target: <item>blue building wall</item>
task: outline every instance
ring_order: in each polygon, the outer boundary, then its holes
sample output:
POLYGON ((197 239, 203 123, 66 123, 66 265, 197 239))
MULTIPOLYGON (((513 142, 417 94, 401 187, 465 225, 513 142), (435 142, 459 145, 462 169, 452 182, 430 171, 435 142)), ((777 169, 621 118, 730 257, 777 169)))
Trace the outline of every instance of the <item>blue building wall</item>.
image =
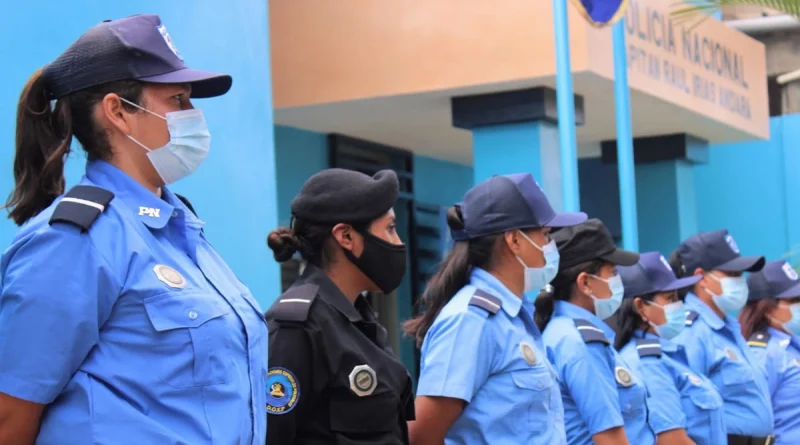
POLYGON ((326 134, 285 126, 275 126, 276 166, 277 173, 278 213, 280 224, 287 227, 291 219, 290 202, 297 194, 306 180, 315 173, 329 167, 329 161, 326 134))
POLYGON ((795 114, 771 118, 771 140, 715 145, 710 148, 708 164, 695 166, 694 170, 696 190, 698 226, 700 231, 726 228, 731 231, 743 253, 761 254, 773 261, 800 247, 800 178, 800 151, 800 114, 795 114))
POLYGON ((413 159, 414 167, 414 196, 416 200, 426 204, 430 204, 448 207, 462 200, 465 193, 473 184, 473 172, 472 167, 416 154, 413 159))
MULTIPOLYGON (((13 186, 12 170, 15 110, 18 96, 26 80, 34 71, 55 58, 84 31, 105 19, 123 17, 139 13, 159 14, 189 66, 230 73, 234 79, 232 90, 224 97, 195 101, 195 106, 204 110, 213 138, 211 154, 195 175, 175 185, 175 190, 190 197, 201 218, 207 222, 206 233, 216 248, 264 306, 280 289, 279 269, 269 256, 263 241, 268 229, 277 226, 275 164, 273 140, 269 26, 267 2, 263 0, 243 0, 227 4, 222 9, 217 2, 142 0, 135 2, 111 2, 96 0, 76 0, 68 2, 11 2, 6 4, 0 18, 0 52, 6 61, 0 76, 4 87, 0 89, 0 196, 5 198, 13 186)), ((82 173, 85 163, 81 150, 76 150, 67 164, 68 185, 76 183, 82 173)), ((0 248, 8 246, 17 230, 10 220, 2 219, 0 226, 0 248)))

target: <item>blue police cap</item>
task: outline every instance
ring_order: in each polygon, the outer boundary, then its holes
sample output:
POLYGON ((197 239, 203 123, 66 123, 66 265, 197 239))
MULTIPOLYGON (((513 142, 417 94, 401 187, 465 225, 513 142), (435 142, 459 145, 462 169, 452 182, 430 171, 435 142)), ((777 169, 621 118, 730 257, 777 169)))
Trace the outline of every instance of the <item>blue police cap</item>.
POLYGON ((61 55, 43 69, 42 77, 51 96, 56 99, 66 96, 74 92, 105 83, 124 80, 136 80, 153 83, 187 83, 192 85, 192 98, 204 98, 218 96, 226 93, 232 85, 232 78, 228 75, 196 70, 186 67, 179 52, 159 17, 155 15, 137 15, 117 20, 107 20, 86 31, 61 55))
POLYGON ((695 269, 700 268, 707 271, 716 270, 727 272, 755 272, 764 268, 765 260, 764 256, 742 256, 736 243, 727 230, 716 230, 718 231, 702 232, 687 238, 679 247, 677 252, 687 274, 692 274, 695 269))
POLYGON ((748 301, 755 301, 767 298, 788 299, 800 297, 800 281, 797 273, 789 263, 783 260, 778 260, 766 264, 761 271, 749 274, 747 281, 749 289, 748 301))
POLYGON ((569 227, 585 221, 588 216, 584 213, 558 213, 554 211, 544 193, 531 174, 527 173, 494 176, 475 186, 467 192, 462 203, 457 204, 463 217, 464 229, 452 232, 454 240, 471 239, 518 229, 545 227, 569 227))
POLYGON ((635 297, 653 293, 674 291, 692 286, 701 279, 702 275, 694 275, 686 278, 678 279, 667 261, 659 252, 649 252, 640 254, 638 263, 631 266, 618 267, 618 272, 624 285, 624 297, 635 297))

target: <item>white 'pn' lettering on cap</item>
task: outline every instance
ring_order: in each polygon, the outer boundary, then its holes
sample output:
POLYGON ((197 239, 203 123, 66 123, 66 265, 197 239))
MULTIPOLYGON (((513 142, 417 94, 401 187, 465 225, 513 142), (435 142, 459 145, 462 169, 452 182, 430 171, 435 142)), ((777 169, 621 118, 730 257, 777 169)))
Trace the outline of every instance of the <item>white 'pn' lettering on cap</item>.
POLYGON ((168 47, 175 55, 177 57, 181 60, 183 60, 183 58, 178 50, 175 45, 170 35, 165 26, 166 25, 160 24, 157 28, 164 40, 168 47))
POLYGON ((738 246, 734 240, 731 235, 725 235, 725 240, 734 253, 739 254, 740 252, 740 248, 739 250, 738 246))
POLYGON ((785 262, 782 266, 782 268, 784 272, 789 279, 794 281, 798 279, 798 275, 794 268, 787 262, 785 262))

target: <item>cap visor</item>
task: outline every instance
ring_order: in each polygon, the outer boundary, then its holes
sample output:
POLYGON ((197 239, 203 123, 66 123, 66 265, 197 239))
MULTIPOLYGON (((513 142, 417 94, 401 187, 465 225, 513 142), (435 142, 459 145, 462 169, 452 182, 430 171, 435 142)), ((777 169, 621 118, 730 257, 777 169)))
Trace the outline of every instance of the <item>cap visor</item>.
POLYGON ((782 292, 775 296, 775 298, 780 299, 789 299, 793 298, 800 297, 800 281, 799 283, 782 292))
POLYGON ((637 253, 621 249, 616 249, 608 254, 600 256, 601 259, 609 262, 615 265, 624 266, 631 266, 637 264, 639 260, 640 255, 637 253))
POLYGON ((188 83, 192 85, 191 98, 209 98, 223 95, 229 91, 232 85, 232 79, 229 75, 196 70, 187 68, 159 75, 140 78, 139 80, 144 82, 159 83, 188 83))
POLYGON ((702 279, 702 275, 694 275, 689 277, 678 279, 674 281, 660 290, 662 292, 666 292, 678 290, 686 288, 692 286, 698 282, 702 279))
POLYGON ((746 256, 741 256, 720 265, 719 265, 711 269, 727 272, 759 272, 764 266, 766 261, 764 257, 746 256))
POLYGON ((580 212, 566 212, 564 213, 558 213, 549 221, 542 226, 546 227, 557 228, 574 226, 585 222, 588 218, 587 214, 580 212))

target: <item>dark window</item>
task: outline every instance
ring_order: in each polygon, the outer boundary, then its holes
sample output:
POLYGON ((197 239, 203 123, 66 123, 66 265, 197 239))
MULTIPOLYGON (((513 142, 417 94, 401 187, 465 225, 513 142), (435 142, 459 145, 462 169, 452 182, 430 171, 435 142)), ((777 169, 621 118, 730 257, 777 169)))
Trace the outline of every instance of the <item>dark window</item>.
POLYGON ((778 76, 768 76, 768 99, 769 113, 770 117, 779 116, 783 114, 783 86, 778 84, 777 79, 778 76))

